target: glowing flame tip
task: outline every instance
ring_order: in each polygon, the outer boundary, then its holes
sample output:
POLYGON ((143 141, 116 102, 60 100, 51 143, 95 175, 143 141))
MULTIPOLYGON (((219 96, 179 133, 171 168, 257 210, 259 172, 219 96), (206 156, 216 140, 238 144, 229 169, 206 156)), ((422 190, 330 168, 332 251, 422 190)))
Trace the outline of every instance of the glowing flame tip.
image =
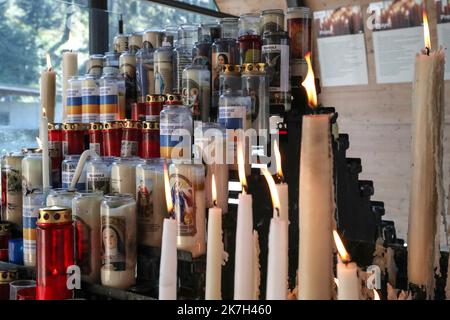
POLYGON ((334 239, 338 252, 339 255, 341 259, 344 263, 350 262, 351 258, 344 245, 339 235, 336 230, 333 230, 333 235, 334 239))
POLYGON ((216 187, 215 176, 216 175, 212 174, 212 181, 211 185, 212 193, 212 198, 214 206, 218 205, 217 204, 217 192, 216 187))
POLYGON ((423 11, 423 17, 424 35, 424 39, 425 47, 429 50, 431 50, 431 43, 430 32, 429 27, 428 18, 425 8, 423 11))
POLYGON ((167 210, 170 216, 173 210, 172 195, 171 197, 170 185, 169 181, 168 170, 166 162, 164 162, 164 184, 167 209, 167 210))
POLYGON ((261 172, 262 172, 269 186, 270 191, 272 199, 273 207, 278 210, 280 209, 280 202, 278 193, 275 182, 272 176, 266 168, 261 168, 261 172))
POLYGON ((310 107, 314 108, 318 105, 315 83, 315 78, 314 73, 311 62, 311 52, 309 52, 305 55, 305 59, 307 63, 308 67, 308 71, 306 76, 303 82, 302 81, 302 86, 305 87, 307 94, 308 99, 308 103, 310 107))
POLYGON ((52 67, 50 55, 49 53, 46 53, 46 57, 47 69, 50 70, 52 69, 52 67))
POLYGON ((277 140, 275 140, 274 143, 274 149, 276 164, 277 175, 281 178, 283 178, 283 175, 281 161, 281 156, 278 145, 277 140))
POLYGON ((237 150, 237 154, 238 170, 239 178, 242 188, 242 193, 245 193, 246 191, 247 184, 245 170, 244 154, 243 153, 242 147, 239 143, 237 150))

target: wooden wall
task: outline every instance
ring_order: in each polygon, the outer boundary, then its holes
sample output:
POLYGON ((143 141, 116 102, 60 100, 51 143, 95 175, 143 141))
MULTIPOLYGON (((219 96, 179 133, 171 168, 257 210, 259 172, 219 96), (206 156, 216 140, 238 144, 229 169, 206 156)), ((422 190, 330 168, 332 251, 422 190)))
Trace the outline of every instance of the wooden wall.
MULTIPOLYGON (((350 145, 349 156, 362 158, 363 168, 361 179, 374 180, 375 190, 374 199, 385 202, 386 212, 385 219, 393 219, 396 224, 398 235, 406 240, 409 202, 410 175, 411 117, 411 84, 396 84, 382 85, 376 84, 372 32, 366 28, 365 33, 369 81, 369 85, 322 88, 322 93, 319 98, 322 103, 327 106, 334 106, 339 114, 339 120, 340 132, 350 134, 350 145)), ((251 0, 216 0, 221 10, 237 15, 241 13, 257 11, 269 8, 287 8, 284 0, 263 1, 251 0)), ((450 127, 450 81, 446 81, 446 90, 445 97, 446 105, 444 151, 444 164, 445 186, 448 190, 449 183, 450 153, 449 149, 450 127)), ((365 14, 364 21, 367 17, 366 10, 369 3, 376 0, 309 0, 305 1, 313 11, 336 8, 340 6, 359 4, 365 14)), ((432 36, 432 47, 437 48, 436 19, 435 0, 426 0, 431 25, 430 29, 432 36)), ((315 70, 318 75, 320 66, 316 63, 315 70)))

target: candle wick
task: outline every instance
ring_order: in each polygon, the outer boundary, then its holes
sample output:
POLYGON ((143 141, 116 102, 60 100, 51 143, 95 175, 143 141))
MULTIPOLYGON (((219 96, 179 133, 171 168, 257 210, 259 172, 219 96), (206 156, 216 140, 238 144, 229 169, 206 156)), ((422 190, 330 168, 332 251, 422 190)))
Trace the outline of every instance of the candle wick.
POLYGON ((281 217, 280 216, 280 209, 277 207, 275 207, 276 215, 277 218, 281 217))
POLYGON ((217 200, 213 200, 213 206, 216 207, 217 205, 217 200))
POLYGON ((429 56, 430 54, 430 48, 426 47, 425 49, 426 51, 426 55, 429 56))

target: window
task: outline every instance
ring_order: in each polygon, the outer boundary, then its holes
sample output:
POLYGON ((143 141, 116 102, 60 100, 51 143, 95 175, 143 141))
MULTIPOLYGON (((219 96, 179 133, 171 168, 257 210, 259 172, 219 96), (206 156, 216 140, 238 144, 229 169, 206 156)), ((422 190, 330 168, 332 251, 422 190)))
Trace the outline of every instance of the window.
MULTIPOLYGON (((37 143, 35 138, 38 134, 39 98, 39 85, 40 73, 46 65, 46 53, 50 53, 52 64, 58 75, 61 75, 61 51, 67 49, 73 49, 80 52, 80 62, 88 57, 88 15, 87 0, 73 0, 69 1, 53 0, 6 0, 0 2, 0 54, 2 58, 0 72, 0 151, 17 151, 24 147, 36 147, 37 143)), ((56 121, 61 121, 61 98, 57 94, 56 121)), ((57 88, 60 88, 61 77, 57 77, 57 88)))
POLYGON ((212 10, 219 11, 216 2, 213 0, 176 0, 178 1, 201 7, 207 8, 212 10))

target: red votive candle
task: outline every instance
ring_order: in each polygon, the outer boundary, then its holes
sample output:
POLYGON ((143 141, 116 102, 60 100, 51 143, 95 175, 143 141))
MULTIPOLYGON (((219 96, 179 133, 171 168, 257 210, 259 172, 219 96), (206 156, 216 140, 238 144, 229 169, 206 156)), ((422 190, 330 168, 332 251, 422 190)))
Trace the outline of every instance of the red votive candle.
POLYGON ((86 127, 84 124, 78 123, 64 123, 62 132, 63 136, 62 151, 64 157, 67 155, 81 155, 85 149, 84 138, 86 127))
POLYGON ((149 122, 143 122, 142 132, 141 153, 141 158, 160 158, 160 147, 159 126, 159 122, 153 122, 147 121, 149 122))
POLYGON ((139 156, 140 152, 139 147, 141 139, 141 132, 142 124, 138 121, 134 121, 126 120, 123 125, 122 137, 121 146, 121 150, 120 157, 126 157, 139 156))
POLYGON ((142 102, 135 102, 137 103, 132 103, 131 107, 132 109, 132 115, 131 120, 136 121, 145 121, 146 117, 146 104, 142 102))
POLYGON ((0 261, 8 262, 9 258, 8 251, 9 245, 8 243, 11 238, 11 224, 8 222, 0 222, 0 261))
POLYGON ((103 140, 103 152, 104 156, 111 157, 120 157, 121 150, 122 130, 122 122, 118 121, 108 122, 103 124, 102 134, 103 140))
POLYGON ((36 300, 60 300, 72 298, 72 290, 67 289, 67 270, 69 266, 74 265, 74 231, 72 223, 71 209, 66 207, 50 207, 39 209, 37 224, 36 236, 37 240, 36 257, 36 279, 37 283, 36 292, 36 300))
POLYGON ((103 125, 102 123, 90 123, 89 126, 89 148, 91 151, 95 151, 99 156, 103 156, 103 137, 102 133, 103 125))
POLYGON ((31 288, 26 288, 22 289, 17 292, 17 300, 36 300, 36 287, 29 287, 31 288))
POLYGON ((62 143, 63 141, 62 124, 58 123, 48 123, 48 141, 49 153, 51 164, 51 184, 53 188, 61 188, 61 163, 63 159, 62 143))
POLYGON ((0 300, 9 300, 10 298, 10 283, 13 281, 17 280, 18 275, 18 271, 17 269, 7 268, 2 267, 1 269, 0 267, 0 300))
POLYGON ((165 96, 163 95, 147 95, 146 100, 145 117, 144 121, 159 121, 159 117, 165 101, 165 96))

